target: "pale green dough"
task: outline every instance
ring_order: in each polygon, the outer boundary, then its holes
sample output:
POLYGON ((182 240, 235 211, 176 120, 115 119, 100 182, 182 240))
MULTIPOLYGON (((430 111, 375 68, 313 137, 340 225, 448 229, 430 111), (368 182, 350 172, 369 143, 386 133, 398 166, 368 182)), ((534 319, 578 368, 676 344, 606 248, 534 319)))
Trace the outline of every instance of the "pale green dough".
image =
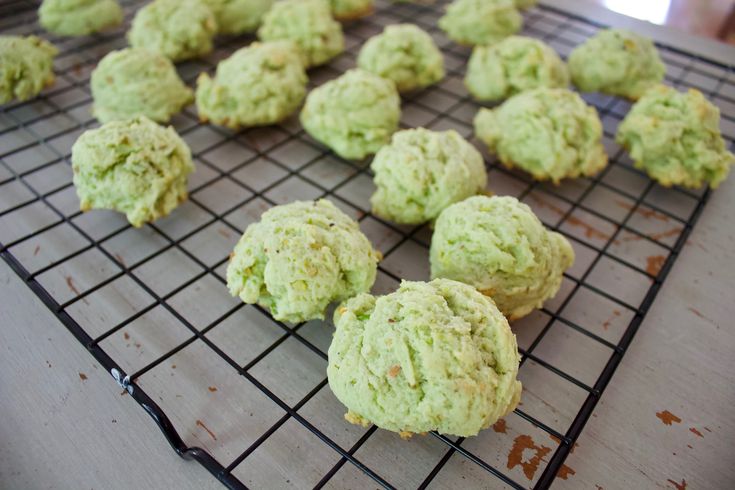
POLYGON ((439 21, 439 26, 447 35, 451 39, 460 44, 473 45, 480 45, 491 44, 519 31, 522 25, 522 18, 513 0, 455 0, 447 8, 446 13, 439 21))
POLYGON ((296 323, 313 319, 323 319, 327 307, 330 303, 343 300, 370 289, 375 279, 379 254, 360 230, 358 224, 328 201, 323 199, 316 201, 298 201, 274 207, 263 213, 260 221, 249 225, 233 252, 227 270, 227 283, 230 293, 241 298, 245 303, 258 304, 269 309, 275 319, 296 323))
POLYGON ((435 219, 447 206, 483 191, 487 183, 487 175, 483 158, 477 149, 453 130, 439 132, 419 128, 400 131, 394 134, 390 145, 382 147, 371 164, 376 190, 371 199, 373 213, 383 218, 402 224, 419 224, 435 219))
POLYGON ((338 20, 345 21, 354 20, 368 15, 372 13, 374 9, 374 0, 329 0, 332 15, 338 20))
POLYGON ((400 117, 400 98, 393 82, 359 69, 353 69, 311 91, 301 112, 300 119, 305 130, 314 138, 329 147, 337 154, 348 159, 361 159, 376 152, 383 146, 389 143, 392 134, 397 130, 400 117))
POLYGON ((123 17, 122 9, 116 0, 44 0, 39 9, 39 22, 46 30, 58 35, 69 36, 82 36, 98 32, 121 24, 123 17))
POLYGON ((15 99, 23 101, 34 97, 46 87, 50 86, 54 83, 53 60, 58 51, 54 45, 36 36, 21 37, 17 36, 0 36, 0 105, 15 99))
POLYGON ((471 285, 492 298, 499 309, 510 320, 518 319, 541 307, 544 301, 553 297, 559 291, 564 271, 574 263, 574 252, 568 241, 558 233, 547 230, 528 206, 509 196, 500 197, 474 196, 446 208, 436 221, 430 249, 431 276, 457 280, 471 285))
POLYGON ((487 46, 476 46, 470 58, 465 79, 465 84, 471 94, 477 99, 483 101, 495 101, 507 98, 520 92, 540 87, 563 88, 569 86, 569 76, 567 67, 555 51, 540 40, 519 36, 511 36, 497 43, 487 46))
POLYGON ((290 40, 300 47, 307 68, 324 64, 339 54, 344 50, 344 38, 341 26, 332 16, 329 5, 326 0, 283 0, 275 3, 273 7, 265 15, 261 26, 258 31, 258 37, 263 41, 290 40))
POLYGON ((189 148, 173 128, 160 126, 146 117, 142 116, 134 119, 108 122, 99 128, 85 131, 72 146, 72 158, 73 178, 82 211, 93 209, 111 209, 124 213, 131 224, 137 227, 167 215, 181 202, 187 198, 187 186, 188 176, 194 169, 189 148))
POLYGON ((201 0, 210 7, 215 16, 218 28, 218 33, 228 35, 234 35, 253 32, 259 27, 266 12, 272 7, 274 0, 201 0))
POLYGON ((388 25, 383 32, 369 39, 361 48, 357 61, 358 67, 385 78, 392 80, 400 92, 406 92, 426 87, 440 81, 445 76, 443 56, 428 33, 413 24, 388 25))
POLYGON ((666 70, 653 43, 648 39, 628 30, 620 29, 605 29, 572 51, 569 57, 569 67, 573 83, 579 90, 587 92, 600 92, 613 95, 617 95, 636 100, 650 87, 662 81, 666 70))
POLYGON ((506 320, 491 300, 470 286, 448 279, 438 279, 428 283, 404 281, 396 292, 385 296, 359 295, 343 303, 334 314, 335 333, 328 352, 327 374, 330 387, 336 396, 349 409, 345 417, 351 423, 370 424, 406 435, 431 431, 460 436, 473 436, 513 410, 519 402, 522 388, 517 378, 520 359, 515 338, 506 320))
POLYGON ((662 84, 649 89, 633 106, 618 128, 616 141, 628 149, 636 167, 644 169, 649 176, 665 186, 677 185, 696 188, 706 183, 715 188, 728 177, 730 167, 735 161, 735 156, 729 152, 720 132, 720 110, 705 98, 702 93, 692 88, 683 93, 662 84))
POLYGON ((145 116, 157 122, 168 122, 171 116, 193 101, 193 92, 180 79, 171 61, 159 53, 137 48, 128 48, 108 53, 99 63, 91 75, 90 85, 94 100, 93 113, 102 123, 117 119, 126 119, 138 116, 145 116))
POLYGON ((493 110, 481 108, 474 120, 476 136, 488 145, 489 151, 496 154, 505 166, 521 168, 539 180, 550 180, 556 184, 563 179, 594 175, 607 165, 607 156, 601 141, 602 135, 602 125, 594 107, 587 105, 579 95, 567 89, 555 88, 538 88, 515 95, 493 110))
POLYGON ((517 8, 522 9, 527 9, 534 6, 538 3, 538 0, 515 0, 515 4, 517 8))
POLYGON ((235 129, 246 127, 273 124, 284 119, 296 111, 305 97, 307 77, 295 44, 289 41, 275 41, 260 44, 256 42, 238 50, 225 60, 219 63, 214 80, 206 73, 202 73, 197 82, 196 98, 200 119, 235 129))
POLYGON ((213 38, 217 31, 218 26, 211 9, 200 0, 155 0, 140 9, 135 16, 128 34, 128 41, 132 47, 148 49, 159 52, 175 62, 198 57, 211 52, 213 47, 213 38))

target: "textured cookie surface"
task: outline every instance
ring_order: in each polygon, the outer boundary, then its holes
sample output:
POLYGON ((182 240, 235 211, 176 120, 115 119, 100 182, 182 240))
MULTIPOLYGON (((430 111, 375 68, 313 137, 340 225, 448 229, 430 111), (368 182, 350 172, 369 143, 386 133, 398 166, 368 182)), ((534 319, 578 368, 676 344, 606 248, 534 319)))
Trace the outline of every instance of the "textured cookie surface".
POLYGON ((260 26, 263 17, 273 4, 275 0, 201 0, 210 7, 215 17, 219 34, 232 35, 254 32, 260 26))
POLYGON ((97 119, 104 123, 111 120, 132 118, 141 115, 158 122, 168 122, 170 118, 193 100, 192 90, 185 86, 179 77, 172 62, 160 53, 138 48, 127 48, 108 53, 98 64, 92 73, 90 84, 94 100, 93 113, 97 119))
POLYGON ((494 110, 481 108, 474 120, 476 136, 487 144, 490 151, 496 153, 503 164, 509 167, 519 167, 540 180, 550 180, 557 183, 562 179, 593 175, 607 165, 607 156, 601 142, 602 126, 595 109, 585 103, 579 95, 566 89, 539 88, 524 92, 510 98, 494 110))
POLYGON ((317 66, 325 63, 344 51, 344 38, 341 26, 331 15, 329 4, 324 0, 283 0, 276 3, 264 16, 262 24, 258 31, 258 37, 264 41, 291 40, 300 48, 307 67, 317 66))
POLYGON ((487 175, 483 159, 480 153, 454 130, 439 132, 418 128, 400 131, 394 134, 390 144, 381 148, 371 164, 377 189, 371 198, 372 211, 383 218, 402 224, 419 224, 436 218, 442 210, 451 204, 481 192, 487 184, 487 175))
POLYGON ((36 36, 21 37, 17 36, 0 36, 0 105, 14 99, 22 101, 35 96, 44 88, 53 84, 55 77, 53 71, 53 59, 58 52, 57 48, 50 43, 36 36))
POLYGON ((374 0, 329 0, 329 2, 332 14, 337 20, 353 20, 368 15, 374 11, 374 0))
POLYGON ((116 0, 44 0, 39 10, 39 22, 48 31, 59 35, 72 36, 81 36, 97 32, 121 24, 123 17, 122 10, 116 0))
POLYGON ((392 80, 400 92, 405 92, 429 86, 441 80, 445 74, 443 56, 428 33, 413 24, 388 25, 383 32, 369 39, 362 47, 356 64, 361 68, 384 78, 392 80))
POLYGON ((217 23, 211 9, 200 0, 155 0, 140 9, 134 17, 128 36, 128 41, 132 47, 141 48, 157 51, 175 62, 197 57, 209 53, 212 49, 213 44, 212 40, 217 31, 217 23))
POLYGON ((699 187, 705 183, 716 188, 727 176, 735 158, 728 150, 720 132, 720 110, 705 98, 699 91, 692 89, 682 93, 670 87, 659 85, 649 90, 632 108, 618 128, 616 138, 617 142, 627 148, 637 168, 642 168, 654 179, 666 186, 677 185, 688 187, 699 187))
POLYGON ((233 252, 227 271, 227 283, 231 294, 250 304, 256 303, 269 309, 275 319, 295 323, 317 318, 323 319, 327 306, 334 301, 339 301, 369 290, 375 280, 378 256, 356 222, 326 200, 313 201, 298 201, 274 207, 264 213, 260 221, 249 225, 233 252))
POLYGON ((187 177, 194 169, 189 148, 171 127, 163 127, 144 117, 134 119, 108 122, 99 128, 85 131, 72 146, 73 180, 83 211, 94 209, 111 209, 124 213, 131 224, 137 227, 169 214, 177 205, 187 197, 187 177))
POLYGON ((450 206, 442 212, 436 222, 430 249, 431 274, 433 278, 439 277, 457 280, 471 285, 492 298, 503 314, 511 320, 521 318, 542 305, 544 301, 555 296, 561 284, 563 272, 573 264, 574 252, 568 241, 560 234, 547 230, 528 206, 509 196, 500 197, 475 196, 450 206))
POLYGON ((654 45, 650 40, 633 32, 622 29, 608 29, 602 31, 573 50, 569 57, 569 67, 573 83, 582 91, 591 92, 599 92, 626 97, 634 100, 639 98, 647 89, 663 80, 665 72, 665 66, 662 62, 654 45))
POLYGON ((328 354, 329 359, 327 371, 329 384, 336 397, 348 408, 347 420, 365 425, 371 423, 391 431, 417 433, 435 430, 441 433, 468 436, 474 435, 514 409, 520 400, 521 384, 516 378, 519 362, 516 340, 503 316, 489 299, 470 286, 446 279, 438 279, 428 283, 404 281, 396 292, 379 298, 363 293, 343 303, 333 315, 336 329, 328 354))
POLYGON ((390 141, 391 135, 397 130, 400 117, 400 98, 393 82, 359 69, 353 69, 311 91, 308 95, 300 116, 303 127, 311 136, 329 147, 342 157, 350 159, 361 159, 376 152, 390 141))
POLYGON ((214 80, 206 73, 202 73, 197 82, 196 98, 200 119, 209 120, 217 124, 234 128, 271 124, 281 121, 297 110, 304 98, 306 91, 307 77, 296 47, 291 41, 276 41, 263 43, 254 43, 235 52, 228 58, 219 63, 214 80))
POLYGON ((516 7, 514 0, 456 0, 447 7, 446 13, 439 21, 439 27, 446 33, 448 37, 456 42, 468 45, 491 44, 519 31, 522 24, 522 18, 516 7))
POLYGON ((541 87, 567 87, 569 83, 569 75, 565 64, 554 50, 543 42, 533 38, 518 36, 511 36, 495 44, 487 46, 476 46, 469 61, 465 80, 465 84, 469 91, 476 99, 484 101, 494 101, 504 99, 523 91, 541 87))

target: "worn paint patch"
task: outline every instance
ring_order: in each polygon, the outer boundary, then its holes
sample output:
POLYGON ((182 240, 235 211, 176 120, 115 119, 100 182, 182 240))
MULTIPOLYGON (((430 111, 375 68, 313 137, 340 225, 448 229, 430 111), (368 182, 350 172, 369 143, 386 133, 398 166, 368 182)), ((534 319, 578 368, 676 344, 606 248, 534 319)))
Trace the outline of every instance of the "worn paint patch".
POLYGON ((653 276, 657 276, 664 264, 666 259, 666 257, 662 255, 651 256, 647 257, 646 272, 653 276))
POLYGON ((514 443, 508 456, 507 465, 508 470, 520 465, 524 474, 529 480, 533 479, 540 464, 544 457, 551 452, 551 448, 541 445, 536 445, 530 435, 521 434, 514 439, 514 443), (529 459, 524 461, 524 451, 531 450, 535 454, 529 459))
POLYGON ((664 424, 669 426, 673 423, 681 423, 682 419, 667 410, 656 413, 656 417, 658 417, 664 424))
POLYGON ((495 432, 498 433, 507 433, 507 425, 505 420, 503 419, 499 419, 492 427, 495 432))
POLYGON ((667 482, 671 483, 677 490, 686 490, 687 486, 686 480, 684 479, 681 480, 681 484, 671 479, 667 479, 667 482))

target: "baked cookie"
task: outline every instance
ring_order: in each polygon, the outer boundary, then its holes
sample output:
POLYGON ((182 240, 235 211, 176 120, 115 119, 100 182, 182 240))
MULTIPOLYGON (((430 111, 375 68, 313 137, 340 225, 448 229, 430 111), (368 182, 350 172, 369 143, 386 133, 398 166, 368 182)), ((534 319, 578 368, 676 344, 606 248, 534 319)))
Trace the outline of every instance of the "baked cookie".
POLYGON ((477 149, 453 130, 441 132, 419 128, 399 131, 393 135, 391 143, 378 151, 371 165, 375 176, 374 181, 377 188, 371 199, 373 213, 383 218, 402 224, 419 224, 435 219, 447 206, 483 191, 487 183, 487 175, 483 158, 477 149))
POLYGON ((213 47, 213 38, 217 32, 217 23, 211 9, 201 0, 155 0, 142 8, 136 13, 127 36, 131 47, 147 49, 158 52, 175 62, 198 57, 211 52, 213 47))
POLYGON ((527 205, 510 196, 499 197, 475 196, 445 208, 436 221, 430 249, 431 278, 445 278, 460 281, 472 286, 493 299, 500 311, 511 321, 520 318, 541 307, 544 301, 553 297, 559 291, 564 271, 573 265, 575 253, 568 241, 558 233, 547 230, 527 205))
POLYGON ((85 131, 72 146, 72 158, 73 178, 82 211, 94 209, 111 209, 124 213, 131 224, 137 227, 167 215, 181 202, 187 198, 187 186, 188 176, 194 169, 189 148, 173 128, 160 126, 146 117, 108 122, 99 128, 85 131))
POLYGON ((594 107, 587 105, 579 95, 569 90, 560 88, 538 88, 515 95, 493 110, 481 108, 474 120, 476 136, 488 146, 490 152, 497 154, 504 166, 521 168, 539 180, 550 180, 557 184, 561 179, 594 175, 607 165, 607 157, 602 142, 602 125, 594 107))
POLYGON ((329 147, 337 154, 348 159, 361 159, 376 152, 383 146, 389 143, 392 134, 397 130, 400 117, 400 98, 393 82, 359 69, 352 69, 335 79, 327 82, 311 91, 308 95, 300 116, 303 127, 312 137, 329 147))
POLYGON ((654 45, 651 40, 625 29, 607 29, 601 31, 571 52, 568 62, 573 83, 581 91, 602 93, 621 96, 634 100, 638 99, 647 89, 663 80, 665 73, 665 66, 662 62, 654 45))
POLYGON ((294 42, 301 50, 307 68, 324 64, 339 54, 344 50, 344 39, 341 25, 331 16, 329 4, 324 0, 283 0, 275 3, 271 9, 265 15, 261 26, 258 30, 258 37, 263 41, 289 40, 294 42))
POLYGON ((209 6, 215 17, 219 34, 230 35, 235 35, 253 32, 261 25, 262 19, 266 12, 272 7, 274 0, 201 0, 209 6))
POLYGON ((291 41, 275 41, 263 43, 256 42, 240 49, 218 64, 215 77, 213 79, 206 73, 202 73, 197 80, 196 98, 200 119, 235 129, 246 127, 273 124, 283 120, 297 110, 306 95, 307 78, 298 49, 291 41))
POLYGON ((327 306, 334 301, 340 301, 370 289, 375 279, 379 254, 360 230, 358 224, 328 201, 323 199, 316 201, 298 201, 274 207, 263 213, 260 221, 249 225, 233 252, 227 271, 227 284, 231 294, 250 304, 256 303, 269 309, 275 319, 296 323, 318 318, 323 319, 327 306))
POLYGON ((468 45, 482 45, 495 43, 519 31, 522 25, 522 17, 516 7, 514 0, 454 0, 447 8, 445 15, 439 19, 439 27, 446 33, 449 38, 458 43, 468 45))
POLYGON ((382 33, 372 37, 363 45, 358 56, 357 63, 358 67, 394 82, 399 92, 406 92, 426 87, 443 79, 445 74, 443 56, 428 33, 413 24, 388 25, 382 33))
POLYGON ((628 150, 637 168, 644 169, 650 177, 665 186, 677 185, 694 188, 707 184, 714 189, 726 179, 735 156, 729 152, 720 132, 720 110, 705 98, 702 93, 692 88, 683 93, 662 84, 648 90, 633 106, 618 128, 616 141, 628 150))
POLYGON ((329 0, 331 10, 332 14, 337 20, 344 21, 354 20, 371 14, 374 9, 374 0, 329 0))
POLYGON ((469 60, 464 84, 475 99, 483 101, 495 101, 505 99, 523 91, 539 87, 566 88, 569 84, 569 75, 566 65, 554 50, 540 40, 521 36, 511 36, 495 44, 475 47, 469 60))
POLYGON ((117 26, 121 24, 123 17, 122 9, 116 0, 43 0, 39 10, 39 22, 44 29, 55 34, 65 36, 82 36, 98 32, 108 28, 117 26))
POLYGON ((522 388, 517 376, 520 359, 515 338, 506 320, 491 300, 470 286, 448 279, 438 279, 428 283, 404 281, 396 292, 380 297, 361 294, 343 303, 334 314, 335 333, 328 352, 327 374, 330 387, 336 396, 349 409, 345 417, 349 422, 365 425, 372 423, 381 428, 407 435, 432 431, 466 437, 476 435, 513 410, 519 402, 522 388))
POLYGON ((145 116, 157 122, 168 122, 171 116, 193 101, 193 92, 180 79, 171 61, 159 53, 138 48, 127 48, 110 52, 101 60, 91 74, 90 84, 94 102, 92 112, 99 121, 104 122, 119 119, 127 119, 139 116, 145 116))
POLYGON ((46 87, 50 86, 54 83, 53 60, 58 51, 54 45, 36 36, 0 36, 0 105, 15 99, 23 101, 34 97, 46 87))

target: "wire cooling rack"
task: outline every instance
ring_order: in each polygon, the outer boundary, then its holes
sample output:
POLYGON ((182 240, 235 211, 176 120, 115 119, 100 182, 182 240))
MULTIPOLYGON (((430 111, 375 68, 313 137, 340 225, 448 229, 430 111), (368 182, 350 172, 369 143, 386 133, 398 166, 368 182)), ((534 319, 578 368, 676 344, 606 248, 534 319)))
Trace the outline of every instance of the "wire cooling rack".
MULTIPOLYGON (((525 387, 521 406, 479 437, 464 439, 431 434, 405 442, 388 432, 348 425, 341 417, 345 410, 330 393, 324 371, 332 326, 318 321, 292 326, 274 321, 262 308, 242 304, 229 296, 223 283, 227 256, 246 226, 273 204, 327 196, 354 218, 384 256, 374 290, 380 294, 393 290, 401 279, 428 279, 428 227, 399 227, 370 215, 368 198, 374 189, 367 164, 342 160, 306 136, 295 117, 279 126, 236 133, 199 123, 192 106, 172 121, 191 148, 198 168, 190 183, 190 199, 165 219, 136 230, 119 214, 105 211, 79 212, 69 163, 70 147, 83 130, 97 125, 90 113, 89 75, 99 57, 125 44, 123 29, 80 39, 50 38, 59 48, 56 84, 34 100, 6 105, 0 111, 0 248, 3 258, 130 395, 151 415, 179 455, 198 461, 229 488, 258 487, 455 487, 458 480, 465 488, 547 488, 555 478, 573 478, 574 471, 563 464, 648 310, 706 202, 710 193, 661 188, 635 169, 614 141, 615 128, 630 106, 624 100, 596 95, 584 96, 601 113, 610 165, 595 178, 572 180, 556 186, 531 181, 526 175, 499 167, 487 153, 490 191, 517 196, 530 205, 545 223, 570 238, 578 259, 565 276, 560 293, 541 310, 514 324, 522 354, 520 377, 525 387)), ((449 42, 435 26, 442 6, 394 4, 378 0, 375 15, 346 26, 347 51, 329 65, 309 72, 315 86, 353 66, 361 43, 390 23, 413 21, 429 31, 445 53, 448 75, 441 84, 403 99, 402 125, 456 130, 469 139, 478 105, 469 99, 461 81, 469 50, 449 42)), ((658 46, 668 67, 667 82, 679 88, 697 87, 722 109, 722 128, 731 148, 735 135, 735 76, 732 68, 665 46, 658 46)), ((603 26, 546 6, 526 11, 524 33, 545 40, 563 55, 603 26)), ((43 34, 36 21, 37 1, 15 0, 0 4, 0 29, 3 34, 43 34)), ((224 40, 208 58, 179 65, 181 75, 191 85, 200 71, 212 71, 218 61, 251 40, 245 37, 224 40)), ((126 23, 141 2, 126 2, 126 23)))

